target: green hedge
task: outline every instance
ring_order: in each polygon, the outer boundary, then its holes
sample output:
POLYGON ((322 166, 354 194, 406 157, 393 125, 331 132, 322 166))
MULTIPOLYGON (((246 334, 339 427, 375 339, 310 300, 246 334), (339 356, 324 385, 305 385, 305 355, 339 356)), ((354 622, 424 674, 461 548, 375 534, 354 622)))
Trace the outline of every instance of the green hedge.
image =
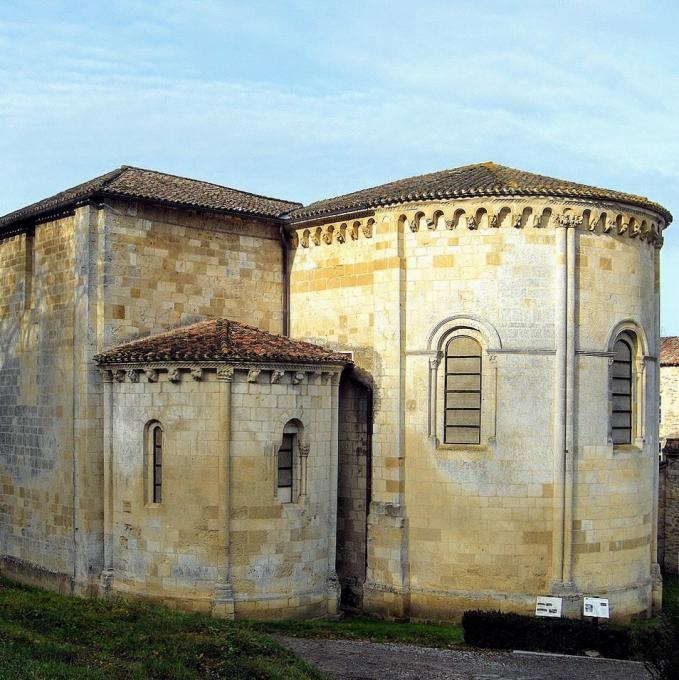
POLYGON ((586 651, 593 650, 608 658, 625 659, 634 658, 636 645, 632 632, 627 628, 610 624, 595 625, 590 620, 540 618, 490 611, 471 610, 464 613, 462 620, 465 642, 472 646, 497 649, 514 649, 571 654, 582 654, 586 651))

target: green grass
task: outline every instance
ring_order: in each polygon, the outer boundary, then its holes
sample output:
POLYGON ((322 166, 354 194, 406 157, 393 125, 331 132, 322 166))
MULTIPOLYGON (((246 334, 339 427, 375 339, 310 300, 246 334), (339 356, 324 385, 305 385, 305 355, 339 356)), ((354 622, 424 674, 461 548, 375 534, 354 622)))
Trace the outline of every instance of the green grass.
POLYGON ((295 680, 318 680, 323 677, 278 644, 274 639, 247 623, 223 621, 202 615, 185 613, 147 604, 119 600, 109 601, 65 597, 0 579, 0 678, 54 680, 171 678, 181 680, 209 678, 295 680))
POLYGON ((410 623, 397 623, 374 620, 363 615, 339 620, 279 621, 253 623, 251 627, 262 632, 288 636, 333 639, 354 639, 378 642, 393 642, 414 644, 433 647, 446 648, 462 644, 463 640, 463 631, 460 625, 437 625, 410 623))

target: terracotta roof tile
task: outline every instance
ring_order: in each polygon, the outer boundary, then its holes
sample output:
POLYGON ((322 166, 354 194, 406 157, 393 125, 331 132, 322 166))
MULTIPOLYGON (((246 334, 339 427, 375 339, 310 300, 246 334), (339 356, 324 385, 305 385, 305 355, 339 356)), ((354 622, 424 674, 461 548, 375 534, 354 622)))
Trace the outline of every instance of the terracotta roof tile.
POLYGON ((660 345, 660 366, 679 366, 679 337, 675 336, 669 336, 667 337, 662 337, 660 345))
POLYGON ((220 212, 248 214, 269 217, 279 217, 302 204, 253 194, 210 183, 130 166, 124 166, 21 209, 0 217, 0 230, 14 223, 71 208, 79 203, 96 197, 116 196, 140 200, 146 200, 175 206, 220 212))
POLYGON ((644 197, 570 182, 514 169, 490 162, 486 162, 403 179, 375 187, 316 202, 292 211, 289 216, 296 220, 351 210, 369 209, 393 203, 443 199, 488 196, 546 196, 617 201, 649 209, 661 214, 668 224, 673 218, 666 209, 644 197))
POLYGON ((225 319, 217 319, 202 322, 120 345, 95 356, 95 361, 100 364, 145 363, 172 361, 188 361, 261 362, 339 364, 351 364, 350 355, 327 350, 317 345, 269 333, 254 327, 225 319))

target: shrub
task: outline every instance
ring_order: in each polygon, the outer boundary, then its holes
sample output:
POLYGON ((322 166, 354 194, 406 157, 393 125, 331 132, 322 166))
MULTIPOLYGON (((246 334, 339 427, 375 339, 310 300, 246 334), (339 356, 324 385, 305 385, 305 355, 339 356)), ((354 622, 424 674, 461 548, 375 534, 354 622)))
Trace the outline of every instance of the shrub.
POLYGON ((498 649, 516 649, 571 654, 581 654, 592 649, 607 658, 628 659, 634 657, 634 647, 632 633, 628 628, 609 624, 596 625, 591 621, 572 619, 561 619, 539 618, 499 612, 472 610, 464 613, 462 621, 465 642, 473 646, 498 649))

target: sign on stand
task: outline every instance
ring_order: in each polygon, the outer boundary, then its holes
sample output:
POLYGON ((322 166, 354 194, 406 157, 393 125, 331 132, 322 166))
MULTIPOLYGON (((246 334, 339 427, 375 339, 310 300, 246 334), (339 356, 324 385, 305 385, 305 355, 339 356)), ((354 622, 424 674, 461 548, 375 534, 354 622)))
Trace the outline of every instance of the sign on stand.
POLYGON ((536 599, 535 617, 561 617, 562 605, 562 598, 556 597, 538 596, 536 599))
POLYGON ((609 618, 609 600, 607 599, 592 597, 584 597, 583 614, 588 617, 605 618, 609 618))

